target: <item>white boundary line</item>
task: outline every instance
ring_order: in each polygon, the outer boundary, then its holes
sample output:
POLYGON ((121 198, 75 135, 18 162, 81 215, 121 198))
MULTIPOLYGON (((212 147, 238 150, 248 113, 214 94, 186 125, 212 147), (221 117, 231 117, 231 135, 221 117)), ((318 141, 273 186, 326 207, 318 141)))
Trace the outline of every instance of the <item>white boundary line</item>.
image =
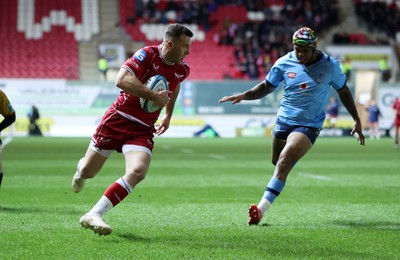
POLYGON ((215 154, 209 154, 208 157, 215 159, 220 159, 221 160, 227 158, 223 155, 215 154))
POLYGON ((318 175, 313 174, 309 173, 300 172, 299 175, 305 177, 316 179, 319 180, 330 181, 334 180, 330 177, 318 175))

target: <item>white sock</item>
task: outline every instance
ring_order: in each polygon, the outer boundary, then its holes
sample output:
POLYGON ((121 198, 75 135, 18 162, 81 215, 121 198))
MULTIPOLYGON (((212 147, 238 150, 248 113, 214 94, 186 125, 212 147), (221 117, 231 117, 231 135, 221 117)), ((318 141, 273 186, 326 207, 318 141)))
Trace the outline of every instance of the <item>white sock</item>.
POLYGON ((111 202, 107 197, 103 195, 93 208, 88 212, 88 214, 93 215, 102 216, 110 210, 113 206, 111 202))
POLYGON ((257 207, 261 210, 261 211, 264 216, 265 211, 271 206, 271 202, 266 199, 267 198, 262 197, 262 198, 259 203, 257 207))

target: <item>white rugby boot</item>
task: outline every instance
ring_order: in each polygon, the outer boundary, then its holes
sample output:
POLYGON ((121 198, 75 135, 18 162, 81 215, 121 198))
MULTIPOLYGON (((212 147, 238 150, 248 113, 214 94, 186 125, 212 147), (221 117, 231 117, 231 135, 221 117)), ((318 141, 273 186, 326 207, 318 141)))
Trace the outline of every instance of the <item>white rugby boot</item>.
POLYGON ((110 226, 104 222, 101 216, 93 215, 87 213, 80 218, 80 223, 83 228, 90 229, 95 233, 101 235, 107 235, 111 234, 112 230, 111 226, 110 226))

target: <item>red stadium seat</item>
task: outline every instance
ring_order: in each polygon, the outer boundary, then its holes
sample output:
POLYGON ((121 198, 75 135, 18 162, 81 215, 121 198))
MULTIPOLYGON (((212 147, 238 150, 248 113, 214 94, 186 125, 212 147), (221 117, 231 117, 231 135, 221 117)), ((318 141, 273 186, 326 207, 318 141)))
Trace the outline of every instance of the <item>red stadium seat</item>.
MULTIPOLYGON (((5 66, 0 66, 0 78, 56 78, 79 79, 79 70, 78 43, 75 39, 73 33, 67 32, 64 25, 58 26, 52 26, 50 32, 43 32, 41 38, 37 39, 27 39, 24 32, 17 31, 17 13, 18 0, 9 0, 5 1, 0 1, 0 37, 3 49, 0 53, 0 60, 5 61, 5 66), (20 66, 23 62, 23 67, 20 66), (8 26, 1 26, 4 24, 8 26)), ((79 22, 82 20, 81 8, 80 6, 81 0, 58 1, 44 0, 35 0, 34 22, 40 22, 42 16, 48 16, 52 10, 64 10, 79 22)))

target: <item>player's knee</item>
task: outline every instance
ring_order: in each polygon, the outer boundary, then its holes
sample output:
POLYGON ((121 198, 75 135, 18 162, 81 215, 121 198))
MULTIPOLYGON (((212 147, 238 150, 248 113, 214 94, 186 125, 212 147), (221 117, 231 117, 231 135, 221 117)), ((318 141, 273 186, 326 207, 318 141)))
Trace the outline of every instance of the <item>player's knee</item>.
POLYGON ((129 172, 127 172, 125 176, 126 176, 129 181, 129 183, 135 185, 145 179, 147 170, 143 167, 144 168, 137 168, 129 172))

